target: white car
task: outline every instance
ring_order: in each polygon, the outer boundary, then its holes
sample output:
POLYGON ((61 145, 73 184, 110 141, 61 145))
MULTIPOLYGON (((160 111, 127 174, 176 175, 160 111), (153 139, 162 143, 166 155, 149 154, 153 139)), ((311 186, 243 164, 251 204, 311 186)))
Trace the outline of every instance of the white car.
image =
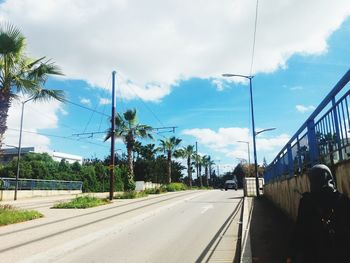
POLYGON ((225 183, 225 191, 229 190, 227 189, 232 189, 236 190, 238 189, 237 182, 234 180, 227 180, 225 183))

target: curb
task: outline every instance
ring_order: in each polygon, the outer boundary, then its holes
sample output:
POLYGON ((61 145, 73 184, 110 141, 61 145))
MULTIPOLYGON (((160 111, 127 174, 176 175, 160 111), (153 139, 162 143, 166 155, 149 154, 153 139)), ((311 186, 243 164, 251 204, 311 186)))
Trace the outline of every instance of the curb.
POLYGON ((252 213, 253 205, 253 198, 251 197, 244 197, 243 212, 242 224, 241 243, 241 255, 240 262, 243 263, 252 263, 251 240, 250 242, 250 226, 252 213))

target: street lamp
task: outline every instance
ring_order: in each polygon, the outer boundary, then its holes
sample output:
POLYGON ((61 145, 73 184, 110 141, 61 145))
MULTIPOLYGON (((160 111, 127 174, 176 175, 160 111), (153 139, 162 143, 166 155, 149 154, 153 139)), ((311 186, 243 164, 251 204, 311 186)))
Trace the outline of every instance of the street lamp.
POLYGON ((275 130, 277 128, 267 128, 256 132, 255 135, 257 135, 264 132, 269 131, 275 130))
POLYGON ((247 79, 249 79, 250 95, 251 112, 252 124, 253 143, 254 159, 255 172, 256 184, 256 194, 258 198, 260 196, 259 187, 259 182, 257 164, 256 144, 256 138, 255 138, 257 134, 256 135, 255 129, 254 112, 253 103, 252 84, 252 80, 254 76, 250 76, 237 74, 222 74, 223 77, 239 77, 247 79))
POLYGON ((19 178, 20 167, 20 163, 21 147, 22 135, 23 121, 24 107, 25 103, 26 103, 36 98, 34 97, 32 97, 22 102, 21 118, 20 129, 19 141, 18 148, 18 153, 17 166, 17 170, 15 182, 15 187, 14 200, 17 200, 18 182, 19 178))

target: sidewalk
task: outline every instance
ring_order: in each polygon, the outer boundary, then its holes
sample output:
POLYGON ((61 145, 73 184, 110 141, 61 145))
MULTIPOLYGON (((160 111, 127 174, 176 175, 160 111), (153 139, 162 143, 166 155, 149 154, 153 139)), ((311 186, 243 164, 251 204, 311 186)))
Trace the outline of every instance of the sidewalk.
POLYGON ((282 263, 286 261, 286 253, 290 236, 294 226, 293 221, 288 218, 285 214, 273 205, 270 201, 263 197, 261 199, 251 198, 245 198, 251 205, 252 210, 250 220, 250 227, 249 227, 252 258, 252 263, 282 263))

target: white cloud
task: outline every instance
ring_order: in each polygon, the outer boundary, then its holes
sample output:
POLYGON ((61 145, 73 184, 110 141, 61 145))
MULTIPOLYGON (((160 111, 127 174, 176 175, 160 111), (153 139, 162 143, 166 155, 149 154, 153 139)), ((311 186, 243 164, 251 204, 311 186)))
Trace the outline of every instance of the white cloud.
POLYGON ((67 111, 64 109, 60 107, 59 110, 59 111, 62 115, 67 116, 69 114, 68 111, 67 111))
POLYGON ((289 89, 292 91, 298 91, 303 90, 303 87, 301 86, 294 86, 289 89))
POLYGON ((83 105, 91 106, 91 100, 86 98, 80 98, 80 103, 85 104, 83 105))
MULTIPOLYGON (((48 102, 43 102, 35 103, 29 102, 25 104, 23 119, 23 131, 28 131, 32 133, 22 132, 22 147, 30 146, 34 146, 41 151, 45 151, 49 150, 50 143, 50 139, 48 137, 41 135, 35 133, 42 129, 52 129, 57 128, 58 124, 58 119, 57 115, 59 111, 63 111, 61 102, 56 101, 52 101, 48 102)), ((18 101, 13 101, 8 113, 7 123, 8 129, 5 133, 5 144, 17 146, 18 145, 20 124, 21 112, 21 106, 22 104, 18 101)))
MULTIPOLYGON (((250 146, 250 155, 253 156, 253 144, 251 139, 249 135, 249 128, 230 127, 232 128, 220 128, 217 132, 213 130, 209 129, 191 129, 183 130, 182 134, 191 136, 195 137, 198 142, 214 151, 219 152, 232 159, 248 159, 248 148, 246 143, 241 143, 237 141, 245 141, 249 142, 250 146)), ((269 138, 264 137, 260 135, 256 137, 256 144, 257 150, 263 154, 260 156, 277 154, 288 141, 290 139, 289 135, 285 134, 280 135, 275 137, 269 138)), ((252 158, 250 162, 253 162, 252 158)))
POLYGON ((283 146, 285 146, 288 141, 289 141, 290 137, 288 134, 282 134, 278 136, 271 138, 263 138, 259 136, 257 136, 257 143, 256 141, 257 146, 257 150, 264 151, 268 151, 281 150, 283 146))
POLYGON ((301 105, 296 105, 296 110, 301 113, 309 112, 315 110, 315 107, 312 105, 307 106, 301 105))
POLYGON ((218 132, 214 131, 210 129, 186 129, 181 132, 186 135, 190 135, 196 137, 199 141, 199 143, 203 144, 211 148, 220 149, 224 149, 228 146, 232 145, 236 145, 238 140, 249 140, 249 128, 230 127, 232 128, 219 128, 218 132))
MULTIPOLYGON (((249 74, 250 60, 256 1, 237 0, 207 1, 198 0, 186 1, 155 0, 143 1, 109 0, 100 1, 88 0, 63 0, 59 1, 49 0, 8 0, 0 5, 0 19, 11 21, 21 28, 28 40, 28 47, 31 55, 39 57, 44 55, 56 61, 68 78, 81 79, 100 87, 105 87, 111 71, 116 68, 118 86, 123 96, 128 99, 138 96, 148 101, 158 101, 171 92, 171 86, 182 80, 194 77, 213 79, 220 77, 221 73, 231 72, 245 74, 249 74)), ((259 2, 259 12, 254 66, 255 72, 270 72, 285 66, 289 57, 295 53, 310 54, 317 54, 327 51, 327 39, 332 32, 337 29, 350 13, 350 6, 347 0, 278 1, 268 0, 259 2)), ((218 82, 219 89, 224 87, 218 82)))
POLYGON ((104 105, 111 104, 111 100, 107 98, 101 98, 100 97, 99 102, 100 105, 104 105))

